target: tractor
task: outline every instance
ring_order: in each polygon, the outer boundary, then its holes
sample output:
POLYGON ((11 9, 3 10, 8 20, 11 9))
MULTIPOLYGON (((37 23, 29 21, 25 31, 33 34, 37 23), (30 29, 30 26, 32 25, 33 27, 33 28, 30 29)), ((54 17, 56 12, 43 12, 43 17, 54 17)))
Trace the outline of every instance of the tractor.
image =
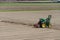
POLYGON ((42 18, 39 19, 38 23, 34 24, 34 27, 37 28, 50 28, 51 26, 50 22, 52 15, 48 15, 48 17, 46 19, 42 18))

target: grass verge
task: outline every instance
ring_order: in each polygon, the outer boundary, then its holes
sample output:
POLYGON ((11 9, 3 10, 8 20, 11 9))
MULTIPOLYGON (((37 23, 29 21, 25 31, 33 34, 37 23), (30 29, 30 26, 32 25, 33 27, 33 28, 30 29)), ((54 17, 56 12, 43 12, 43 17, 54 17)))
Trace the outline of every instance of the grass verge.
POLYGON ((48 6, 52 5, 56 5, 59 6, 60 4, 60 3, 13 3, 8 2, 4 3, 0 3, 0 6, 47 6, 48 4, 48 6))

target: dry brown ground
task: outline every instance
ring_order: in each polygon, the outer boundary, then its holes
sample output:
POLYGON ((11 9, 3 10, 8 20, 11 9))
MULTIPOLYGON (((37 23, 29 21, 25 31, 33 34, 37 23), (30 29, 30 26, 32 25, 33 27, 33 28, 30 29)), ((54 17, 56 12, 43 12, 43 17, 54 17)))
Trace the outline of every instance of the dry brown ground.
POLYGON ((59 23, 60 19, 59 20, 60 16, 60 10, 52 10, 48 11, 26 11, 12 12, 0 12, 0 21, 12 21, 16 23, 16 22, 19 23, 21 24, 8 23, 4 22, 0 22, 0 40, 60 40, 60 21, 59 23), (42 18, 46 18, 49 14, 52 15, 52 20, 51 21, 52 25, 53 25, 51 29, 49 28, 33 28, 33 26, 29 26, 29 24, 33 24, 37 22, 39 19, 39 18, 44 17, 42 18), (28 24, 26 25, 24 25, 20 23, 28 24))
POLYGON ((60 5, 43 5, 39 6, 0 6, 0 10, 51 10, 60 9, 60 5))

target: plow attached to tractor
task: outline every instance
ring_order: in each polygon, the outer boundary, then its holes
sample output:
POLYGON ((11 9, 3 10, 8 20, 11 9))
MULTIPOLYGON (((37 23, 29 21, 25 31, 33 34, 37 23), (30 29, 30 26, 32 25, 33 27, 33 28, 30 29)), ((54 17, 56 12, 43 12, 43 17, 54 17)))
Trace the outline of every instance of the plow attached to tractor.
POLYGON ((46 19, 42 18, 40 18, 38 23, 34 24, 34 27, 37 28, 50 28, 51 26, 50 20, 51 20, 52 15, 48 15, 48 17, 46 19))

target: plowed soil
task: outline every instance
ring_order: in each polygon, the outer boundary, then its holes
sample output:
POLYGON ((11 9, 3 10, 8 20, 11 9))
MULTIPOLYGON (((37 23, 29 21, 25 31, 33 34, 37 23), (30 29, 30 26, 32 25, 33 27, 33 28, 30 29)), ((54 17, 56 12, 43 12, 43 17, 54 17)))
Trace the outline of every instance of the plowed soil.
POLYGON ((44 11, 24 11, 10 12, 0 12, 0 40, 60 40, 60 21, 59 23, 60 19, 60 10, 53 10, 47 11, 48 10, 44 11), (47 18, 48 15, 52 15, 52 17, 51 21, 52 27, 50 28, 33 28, 35 27, 30 25, 34 25, 33 24, 38 22, 39 18, 47 18), (25 25, 24 26, 24 24, 25 24, 25 25))

